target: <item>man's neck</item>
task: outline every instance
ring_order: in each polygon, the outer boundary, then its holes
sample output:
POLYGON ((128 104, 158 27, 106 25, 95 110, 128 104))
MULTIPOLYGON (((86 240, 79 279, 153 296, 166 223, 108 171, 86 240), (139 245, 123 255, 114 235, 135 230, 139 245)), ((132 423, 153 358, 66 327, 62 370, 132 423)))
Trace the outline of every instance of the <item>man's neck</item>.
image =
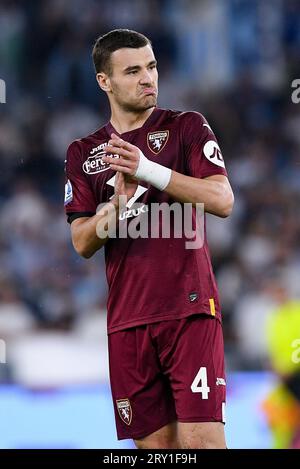
POLYGON ((142 127, 145 122, 154 110, 154 107, 148 109, 141 113, 133 113, 120 110, 116 113, 112 108, 111 121, 110 119, 112 125, 120 135, 121 134, 142 127))

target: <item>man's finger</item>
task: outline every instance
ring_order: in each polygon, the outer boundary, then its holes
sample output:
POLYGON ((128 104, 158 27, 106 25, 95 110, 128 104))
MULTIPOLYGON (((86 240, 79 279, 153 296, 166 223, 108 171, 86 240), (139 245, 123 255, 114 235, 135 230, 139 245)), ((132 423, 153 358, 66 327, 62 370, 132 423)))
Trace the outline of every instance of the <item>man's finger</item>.
POLYGON ((132 159, 133 158, 136 156, 131 152, 127 150, 122 147, 118 147, 109 145, 104 148, 105 153, 108 154, 115 154, 132 159))
POLYGON ((116 164, 120 166, 126 166, 126 167, 134 169, 135 165, 133 161, 132 163, 130 160, 123 158, 117 158, 119 159, 108 157, 109 156, 105 156, 101 159, 106 163, 110 164, 116 164))
POLYGON ((119 148, 124 148, 128 150, 132 150, 137 148, 136 147, 130 143, 117 136, 116 134, 112 133, 111 136, 111 140, 109 140, 109 144, 111 144, 118 147, 119 148))
POLYGON ((113 164, 111 164, 110 167, 113 171, 118 171, 124 174, 128 174, 132 175, 133 170, 130 168, 125 167, 113 164))
POLYGON ((108 143, 109 143, 109 146, 113 146, 119 149, 120 148, 125 149, 130 151, 135 150, 136 152, 136 147, 128 142, 121 140, 110 139, 108 143))

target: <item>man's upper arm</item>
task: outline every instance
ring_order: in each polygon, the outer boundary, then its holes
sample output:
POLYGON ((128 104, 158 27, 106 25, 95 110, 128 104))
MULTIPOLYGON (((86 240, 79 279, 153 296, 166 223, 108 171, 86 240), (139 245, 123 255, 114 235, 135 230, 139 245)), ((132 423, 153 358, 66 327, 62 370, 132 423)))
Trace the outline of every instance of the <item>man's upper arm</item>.
POLYGON ((82 162, 80 145, 78 141, 74 141, 69 147, 67 151, 65 174, 65 199, 64 203, 65 207, 65 211, 68 217, 68 222, 71 223, 76 219, 82 217, 88 217, 92 216, 96 213, 97 203, 90 184, 82 168, 82 162))
POLYGON ((215 135, 207 121, 200 113, 194 112, 186 113, 183 129, 183 136, 184 148, 187 166, 188 175, 199 178, 206 178, 211 176, 218 175, 226 177, 227 173, 223 156, 215 135))

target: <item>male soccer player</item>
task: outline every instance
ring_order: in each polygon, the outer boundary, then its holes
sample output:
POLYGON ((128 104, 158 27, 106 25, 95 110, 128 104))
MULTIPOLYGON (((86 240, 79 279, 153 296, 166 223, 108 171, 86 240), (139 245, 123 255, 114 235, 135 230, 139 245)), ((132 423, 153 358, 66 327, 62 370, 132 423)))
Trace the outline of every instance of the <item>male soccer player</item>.
POLYGON ((182 205, 204 203, 205 211, 220 217, 227 217, 232 209, 233 195, 227 176, 221 152, 211 129, 204 117, 199 113, 164 110, 157 107, 158 78, 157 65, 150 41, 143 35, 134 31, 120 29, 112 31, 97 39, 93 49, 93 57, 98 85, 108 95, 111 111, 111 121, 89 136, 73 142, 67 150, 65 205, 74 247, 81 256, 88 258, 104 246, 109 289, 108 306, 108 324, 110 375, 118 439, 132 438, 138 448, 224 448, 225 396, 224 354, 219 300, 206 240, 199 249, 187 249, 185 237, 176 237, 172 229, 170 237, 105 236, 105 229, 116 215, 120 226, 124 218, 138 218, 155 203, 171 204, 176 201, 182 205), (141 210, 131 210, 130 200, 139 201, 141 210))

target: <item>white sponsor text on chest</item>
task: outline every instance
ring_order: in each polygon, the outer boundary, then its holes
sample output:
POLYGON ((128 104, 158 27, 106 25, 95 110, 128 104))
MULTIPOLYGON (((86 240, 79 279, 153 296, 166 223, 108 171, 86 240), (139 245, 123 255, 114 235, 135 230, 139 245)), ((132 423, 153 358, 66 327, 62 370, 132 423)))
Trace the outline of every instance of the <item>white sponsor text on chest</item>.
MULTIPOLYGON (((108 163, 103 162, 104 150, 103 152, 104 147, 108 145, 107 141, 106 143, 101 144, 94 148, 90 151, 90 155, 83 164, 82 167, 85 173, 90 175, 91 174, 95 174, 106 170, 110 167, 108 163)), ((119 158, 119 156, 117 155, 112 155, 113 158, 119 158)))

